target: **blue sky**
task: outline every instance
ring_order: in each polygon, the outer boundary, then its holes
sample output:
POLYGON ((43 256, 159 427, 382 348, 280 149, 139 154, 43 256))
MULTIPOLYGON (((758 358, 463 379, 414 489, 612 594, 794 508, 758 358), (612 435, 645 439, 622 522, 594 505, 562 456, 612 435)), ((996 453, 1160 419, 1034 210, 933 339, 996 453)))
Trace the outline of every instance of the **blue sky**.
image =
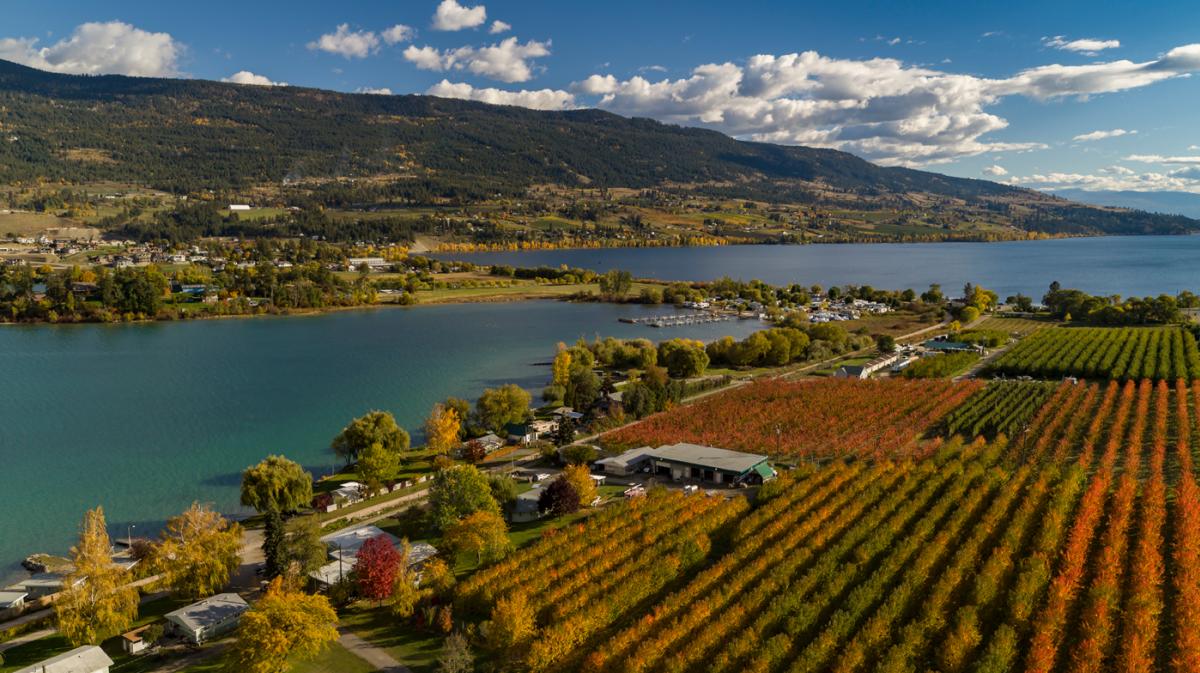
POLYGON ((917 166, 968 177, 985 177, 1038 187, 1062 187, 1200 190, 1200 126, 1193 122, 1200 89, 1200 2, 1135 3, 793 2, 588 2, 412 0, 176 3, 138 0, 50 1, 7 8, 0 32, 0 56, 50 70, 224 79, 257 84, 279 83, 341 90, 436 94, 554 109, 598 106, 620 113, 713 128, 741 138, 842 148, 884 164, 917 166))

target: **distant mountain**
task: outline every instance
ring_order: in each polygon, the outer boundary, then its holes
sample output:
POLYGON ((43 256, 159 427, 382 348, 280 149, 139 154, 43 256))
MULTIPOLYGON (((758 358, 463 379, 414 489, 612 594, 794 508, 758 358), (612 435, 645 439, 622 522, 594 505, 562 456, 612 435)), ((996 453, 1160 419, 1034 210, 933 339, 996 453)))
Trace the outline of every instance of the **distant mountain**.
POLYGON ((0 60, 0 183, 41 180, 77 183, 106 180, 139 184, 180 193, 220 190, 342 189, 348 202, 366 198, 414 203, 438 199, 481 201, 500 195, 519 196, 535 185, 683 189, 723 198, 742 198, 788 203, 852 204, 857 208, 931 212, 951 224, 983 215, 1029 230, 1057 233, 1176 233, 1196 230, 1200 223, 1189 219, 1080 205, 1022 188, 904 168, 881 167, 842 151, 738 141, 715 131, 670 125, 593 110, 549 112, 416 95, 398 96, 359 95, 293 87, 268 88, 196 80, 60 75, 0 60))
POLYGON ((1096 205, 1120 207, 1151 212, 1186 216, 1192 218, 1200 218, 1200 194, 1182 192, 1160 191, 1089 191, 1078 189, 1063 189, 1052 191, 1057 195, 1070 200, 1096 205))

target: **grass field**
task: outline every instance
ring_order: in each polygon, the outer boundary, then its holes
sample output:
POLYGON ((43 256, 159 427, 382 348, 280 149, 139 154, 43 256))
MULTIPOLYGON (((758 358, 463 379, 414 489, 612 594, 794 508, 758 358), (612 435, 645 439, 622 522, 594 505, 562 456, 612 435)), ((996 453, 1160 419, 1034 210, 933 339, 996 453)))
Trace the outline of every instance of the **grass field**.
POLYGON ((22 236, 26 236, 39 233, 52 228, 78 227, 83 226, 79 223, 47 213, 17 212, 19 213, 0 214, 0 236, 11 234, 22 236))
MULTIPOLYGON (((338 643, 334 643, 314 660, 295 663, 288 669, 288 673, 371 673, 377 670, 338 643)), ((228 673, 229 669, 223 657, 215 657, 186 668, 182 673, 228 673)), ((154 668, 122 668, 114 666, 111 673, 140 673, 144 670, 149 671, 154 668)), ((417 670, 431 670, 429 669, 413 669, 417 670)))
POLYGON ((972 329, 1001 331, 1019 336, 1025 336, 1042 329, 1056 326, 1056 322, 1050 319, 1009 318, 998 316, 989 316, 972 326, 972 329))

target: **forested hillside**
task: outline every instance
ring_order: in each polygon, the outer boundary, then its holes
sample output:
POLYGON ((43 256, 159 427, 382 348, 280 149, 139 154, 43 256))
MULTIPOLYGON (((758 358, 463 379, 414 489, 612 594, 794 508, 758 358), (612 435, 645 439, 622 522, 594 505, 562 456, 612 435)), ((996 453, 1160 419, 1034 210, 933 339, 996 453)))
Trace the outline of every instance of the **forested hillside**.
POLYGON ((679 127, 592 110, 546 112, 423 96, 358 95, 292 87, 270 88, 191 80, 58 75, 0 60, 0 184, 29 183, 39 179, 78 184, 106 179, 185 194, 206 190, 302 187, 311 191, 347 191, 344 200, 426 203, 438 198, 469 202, 522 194, 533 185, 552 184, 570 187, 669 187, 721 198, 746 198, 782 203, 841 203, 858 208, 946 208, 966 203, 1000 213, 1019 228, 1054 233, 1154 233, 1191 231, 1198 224, 1190 219, 1084 206, 1010 186, 902 168, 883 168, 840 151, 742 142, 712 131, 679 127))

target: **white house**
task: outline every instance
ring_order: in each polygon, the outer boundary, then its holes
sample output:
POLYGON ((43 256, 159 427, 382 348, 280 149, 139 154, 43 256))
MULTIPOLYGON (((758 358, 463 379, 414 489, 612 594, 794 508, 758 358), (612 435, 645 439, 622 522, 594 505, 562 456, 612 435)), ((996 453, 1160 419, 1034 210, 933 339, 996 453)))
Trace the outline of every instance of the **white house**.
POLYGON ((28 593, 24 591, 18 591, 4 590, 0 592, 0 613, 9 610, 19 610, 24 607, 26 598, 28 597, 28 593))
POLYGON ((369 540, 382 536, 395 547, 399 545, 399 538, 386 532, 374 525, 368 525, 355 528, 342 530, 322 537, 321 541, 325 543, 329 549, 331 558, 335 559, 339 558, 353 566, 360 548, 369 540))
MULTIPOLYGON (((400 547, 400 539, 372 525, 341 531, 320 538, 329 548, 331 561, 308 575, 317 586, 323 589, 336 584, 347 576, 355 565, 358 552, 367 540, 382 536, 395 547, 400 547)), ((437 549, 426 542, 416 542, 409 545, 408 565, 419 571, 428 560, 438 554, 437 549)))
POLYGON ((242 615, 250 608, 245 600, 235 593, 224 593, 215 595, 164 615, 174 631, 196 645, 223 636, 236 628, 242 615))
POLYGON ((251 206, 244 204, 229 204, 228 209, 232 212, 242 212, 251 210, 251 206))
POLYGON ((18 670, 14 673, 109 673, 113 662, 99 646, 89 645, 80 647, 30 666, 18 670))
POLYGON ((353 504, 359 502, 363 499, 364 487, 360 482, 353 481, 343 483, 336 489, 333 492, 335 503, 353 504))

